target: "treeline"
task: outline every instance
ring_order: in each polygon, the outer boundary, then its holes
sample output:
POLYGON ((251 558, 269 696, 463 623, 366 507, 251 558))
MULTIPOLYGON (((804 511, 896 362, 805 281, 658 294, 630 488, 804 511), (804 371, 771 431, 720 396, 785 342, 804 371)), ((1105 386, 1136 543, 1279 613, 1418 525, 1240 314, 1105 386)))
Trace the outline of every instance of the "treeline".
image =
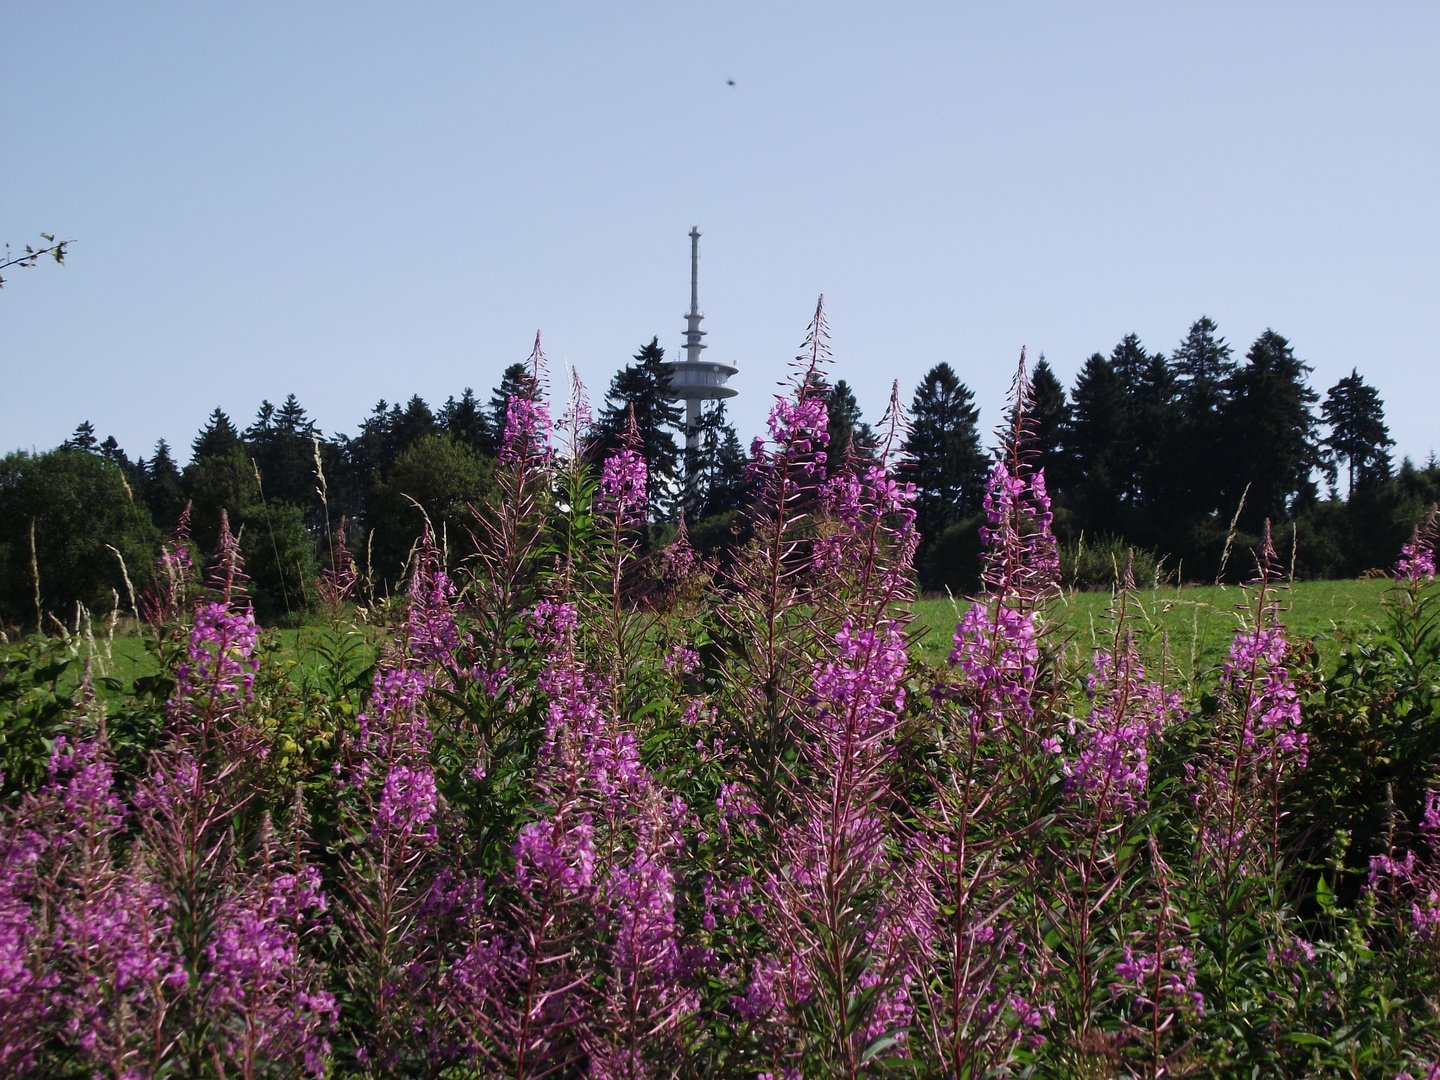
MULTIPOLYGON (((487 401, 468 388, 436 409, 417 396, 403 404, 380 401, 351 436, 323 433, 292 394, 278 407, 265 401, 247 427, 216 408, 193 440, 184 467, 162 439, 147 458, 130 458, 113 437, 100 441, 88 421, 53 452, 14 452, 0 460, 0 624, 29 627, 52 617, 71 622, 78 602, 95 612, 132 608, 132 593, 144 592, 159 543, 189 505, 191 537, 201 555, 213 550, 223 510, 241 540, 259 617, 273 623, 300 619, 314 607, 317 575, 329 563, 353 560, 371 596, 393 592, 426 518, 452 566, 471 551, 472 507, 487 497, 511 395, 528 393, 533 370, 519 362, 508 367, 487 401)), ((1104 587, 1129 547, 1140 549, 1137 564, 1152 576, 1214 581, 1226 551, 1252 547, 1265 517, 1277 522, 1277 540, 1301 578, 1353 576, 1386 564, 1426 505, 1440 497, 1440 464, 1392 463, 1382 401, 1355 371, 1321 397, 1307 384, 1310 370, 1281 335, 1267 330, 1239 360, 1209 319, 1201 318, 1171 355, 1148 352, 1135 335, 1088 359, 1068 393, 1043 358, 1033 367, 1032 450, 1045 468, 1070 583, 1104 587)), ((743 541, 747 455, 721 401, 703 412, 698 450, 684 446, 682 406, 665 396, 668 369, 658 340, 650 341, 613 377, 595 413, 557 387, 552 411, 581 410, 578 428, 591 453, 606 454, 626 438, 631 422, 647 456, 650 514, 660 543, 683 512, 697 547, 712 551, 743 541)), ((949 364, 929 370, 910 398, 902 477, 917 485, 921 587, 967 592, 977 580, 985 478, 992 460, 974 397, 949 364)), ((831 467, 864 468, 876 440, 850 386, 840 380, 815 386, 827 403, 831 467)))
MULTIPOLYGON (((473 507, 485 502, 505 426, 507 402, 514 395, 528 396, 536 374, 520 362, 508 367, 487 401, 468 388, 436 409, 416 395, 403 404, 380 401, 352 435, 325 435, 293 394, 277 407, 266 400, 246 427, 217 407, 193 439, 186 465, 163 439, 148 457, 131 458, 112 436, 101 441, 88 421, 58 448, 44 453, 13 452, 0 459, 0 625, 14 628, 74 622, 77 602, 96 614, 131 609, 146 590, 161 538, 170 533, 188 506, 190 539, 200 558, 214 550, 223 511, 240 539, 258 617, 270 623, 297 622, 315 606, 317 581, 324 566, 352 560, 371 597, 395 592, 411 550, 427 519, 452 566, 472 551, 473 507)), ((697 483, 687 492, 680 482, 685 462, 681 407, 662 396, 667 377, 663 351, 653 339, 614 378, 594 417, 582 401, 581 436, 592 454, 604 454, 624 440, 632 418, 652 464, 650 500, 653 520, 675 519, 683 505, 691 519, 723 520, 745 501, 744 451, 722 407, 707 412, 694 462, 697 483)), ((566 409, 562 387, 552 405, 557 414, 566 409)))
MULTIPOLYGON (((1136 335, 1128 335, 1107 355, 1096 352, 1086 361, 1068 393, 1042 356, 1031 373, 1033 402, 1027 424, 1055 506, 1055 531, 1065 546, 1064 571, 1077 584, 1107 584, 1129 547, 1139 549, 1143 565, 1163 578, 1213 582, 1222 572, 1226 552, 1253 549, 1266 518, 1277 523, 1277 544, 1300 578, 1352 577, 1385 565, 1440 489, 1440 466, 1433 457, 1421 468, 1406 459, 1395 469, 1382 401, 1355 369, 1321 397, 1308 384, 1311 368, 1298 358, 1287 338, 1265 330, 1240 360, 1209 318, 1200 318, 1172 354, 1148 351, 1136 335)), ((901 470, 919 489, 919 522, 926 541, 918 564, 923 585, 960 592, 974 585, 985 475, 990 466, 972 394, 946 363, 929 371, 910 403, 910 462, 901 470)), ((1226 569, 1226 578, 1243 571, 1242 558, 1226 569)))

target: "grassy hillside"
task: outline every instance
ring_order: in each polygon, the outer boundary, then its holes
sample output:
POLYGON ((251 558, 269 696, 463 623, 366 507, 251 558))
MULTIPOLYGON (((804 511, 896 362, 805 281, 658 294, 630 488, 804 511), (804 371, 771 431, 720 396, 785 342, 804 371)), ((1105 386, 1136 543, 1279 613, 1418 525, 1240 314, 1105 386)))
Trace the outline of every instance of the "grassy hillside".
MULTIPOLYGON (((1243 600, 1240 588, 1211 586, 1141 592, 1135 631, 1146 654, 1154 657, 1167 647, 1183 674, 1191 679, 1223 660, 1239 618, 1236 605, 1243 600)), ((1332 659, 1346 635, 1377 622, 1382 596, 1392 583, 1387 579, 1298 582, 1281 594, 1285 623, 1292 639, 1313 638, 1325 659, 1332 659)), ((1056 617, 1063 625, 1071 647, 1088 653, 1105 632, 1104 617, 1112 599, 1108 592, 1070 593, 1057 602, 1056 617)), ((953 630, 965 606, 964 600, 921 600, 916 606, 916 628, 923 631, 919 645, 921 658, 933 663, 943 663, 950 652, 953 630)))

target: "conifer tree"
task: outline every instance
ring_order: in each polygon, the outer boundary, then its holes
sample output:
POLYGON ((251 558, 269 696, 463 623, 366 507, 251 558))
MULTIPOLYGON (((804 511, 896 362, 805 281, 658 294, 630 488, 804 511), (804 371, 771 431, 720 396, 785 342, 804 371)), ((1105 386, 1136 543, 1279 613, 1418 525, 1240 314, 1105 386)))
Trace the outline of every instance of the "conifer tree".
POLYGON ((88 420, 80 423, 70 437, 61 445, 60 449, 91 453, 99 453, 99 444, 95 434, 94 425, 88 420))
POLYGON ((686 451, 688 475, 694 476, 695 482, 687 489, 685 497, 685 512, 688 519, 694 521, 739 509, 745 502, 747 485, 745 477, 746 456, 734 427, 729 421, 724 401, 717 401, 701 415, 699 448, 686 451))
POLYGON ((1042 353, 1031 375, 1030 428, 1033 440, 1032 446, 1037 458, 1037 464, 1045 469, 1048 489, 1053 496, 1064 497, 1072 482, 1072 473, 1066 460, 1066 447, 1070 418, 1070 408, 1064 388, 1042 353))
POLYGON ((1321 444, 1325 449, 1327 461, 1332 469, 1343 460, 1348 470, 1347 498, 1353 497, 1358 483, 1365 487, 1389 478, 1391 473, 1388 449, 1394 445, 1385 422, 1383 404, 1375 388, 1366 384, 1353 367, 1352 373, 1330 388, 1322 407, 1322 416, 1330 431, 1321 444))
POLYGON ((439 414, 438 421, 441 428, 457 442, 483 454, 492 455, 496 453, 498 446, 480 402, 470 387, 466 387, 458 401, 453 396, 448 397, 439 414))
POLYGON ((1187 521, 1196 522, 1210 515, 1222 513, 1221 498, 1226 485, 1226 435, 1222 418, 1225 411, 1227 388, 1235 370, 1231 347, 1218 333, 1217 325, 1205 315, 1192 324, 1186 338, 1175 350, 1172 360, 1180 409, 1180 425, 1172 466, 1184 493, 1187 521))
POLYGON ((255 422, 244 434, 247 453, 260 472, 266 502, 277 501, 297 506, 308 512, 315 512, 317 499, 313 436, 319 433, 294 394, 289 394, 278 410, 267 401, 262 403, 255 422))
POLYGON ((392 407, 391 420, 391 435, 395 450, 397 455, 415 444, 421 439, 431 435, 439 434, 440 430, 436 417, 425 401, 417 395, 413 395, 402 412, 398 406, 392 407))
POLYGON ((144 500, 150 511, 152 521, 164 531, 172 527, 183 509, 185 502, 180 470, 166 441, 162 438, 157 442, 154 453, 146 468, 146 482, 144 486, 144 500))
POLYGON ((1312 410, 1318 398, 1305 379, 1312 368, 1295 357, 1290 341, 1268 328, 1245 355, 1247 363, 1238 367, 1229 380, 1225 417, 1229 463, 1226 505, 1237 505, 1246 485, 1250 486, 1241 520, 1243 529, 1257 532, 1264 519, 1285 520, 1292 511, 1315 501, 1316 489, 1311 473, 1324 465, 1316 438, 1317 420, 1312 410))
POLYGON ((910 431, 904 448, 909 458, 900 469, 903 479, 915 482, 917 521, 924 542, 938 537, 944 528, 978 512, 982 500, 989 460, 982 450, 978 423, 979 413, 973 404, 974 394, 960 381, 948 363, 941 362, 929 370, 915 392, 910 409, 910 431))
POLYGON ((1125 489, 1129 459, 1123 433, 1128 406, 1125 387, 1109 359, 1096 352, 1088 359, 1077 377, 1071 396, 1071 416, 1069 442, 1076 478, 1072 496, 1082 527, 1091 530, 1116 528, 1125 489))
POLYGON ((846 380, 841 379, 823 392, 827 409, 829 439, 828 448, 830 461, 838 464, 848 449, 853 446, 854 462, 857 467, 873 459, 875 436, 870 424, 864 421, 862 411, 852 389, 846 380))
POLYGON ((197 461, 206 457, 227 455, 240 446, 240 437, 237 430, 225 412, 217 407, 212 413, 192 444, 192 459, 197 461))

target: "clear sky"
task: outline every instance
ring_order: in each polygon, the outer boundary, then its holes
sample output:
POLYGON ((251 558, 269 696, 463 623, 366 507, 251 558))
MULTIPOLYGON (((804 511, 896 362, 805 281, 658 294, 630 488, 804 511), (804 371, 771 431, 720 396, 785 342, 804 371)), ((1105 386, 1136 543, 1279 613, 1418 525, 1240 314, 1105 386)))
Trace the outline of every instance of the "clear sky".
POLYGON ((68 264, 11 273, 0 296, 0 450, 55 446, 83 419, 146 456, 159 436, 184 449, 217 404, 243 425, 262 401, 295 393, 326 432, 351 431, 377 400, 421 395, 435 405, 469 385, 487 397, 505 364, 524 358, 538 327, 555 370, 568 361, 600 397, 612 373, 653 334, 675 353, 688 300, 688 229, 702 229, 701 295, 712 357, 737 365, 735 413, 743 437, 755 434, 821 291, 832 323, 837 375, 851 381, 873 420, 897 378, 906 399, 927 367, 946 359, 977 393, 986 426, 994 423, 1021 344, 1046 355, 1067 385, 1090 352, 1107 351, 1128 331, 1168 353, 1200 314, 1209 314, 1241 354, 1267 325, 1290 337, 1321 393, 1354 366, 1381 391, 1399 451, 1421 459, 1440 447, 1436 320, 1440 267, 1440 4, 1419 4, 509 3, 0 3, 1 240, 23 245, 43 229, 76 239, 68 264))

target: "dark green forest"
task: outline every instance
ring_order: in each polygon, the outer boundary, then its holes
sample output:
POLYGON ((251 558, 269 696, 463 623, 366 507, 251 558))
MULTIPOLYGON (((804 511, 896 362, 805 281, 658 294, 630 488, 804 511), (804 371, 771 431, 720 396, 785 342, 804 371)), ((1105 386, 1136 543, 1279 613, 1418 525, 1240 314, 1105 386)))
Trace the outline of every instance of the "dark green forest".
MULTIPOLYGON (((159 546, 187 510, 192 544, 206 555, 214 548, 223 511, 241 543, 259 618, 272 624, 298 623, 317 608, 317 582, 324 567, 353 562, 371 598, 393 593, 427 517, 452 567, 473 552, 472 509, 489 495, 509 399, 539 375, 516 362, 485 400, 469 388, 435 408, 416 395, 403 404, 379 401, 353 435, 323 433, 293 394, 277 406, 265 400, 247 425, 216 408, 200 427, 186 456, 161 440, 148 456, 132 456, 85 421, 53 451, 11 453, 0 460, 0 623, 15 629, 74 619, 77 603, 93 612, 130 611, 149 587, 159 546)), ((1428 503, 1440 498, 1440 463, 1394 462, 1382 400, 1356 369, 1321 395, 1309 382, 1311 370, 1284 336, 1267 329, 1241 357, 1207 317, 1199 319, 1170 354, 1149 351, 1134 334, 1087 359, 1068 391, 1042 356, 1032 371, 1034 403, 1026 422, 1054 504, 1064 572, 1071 586, 1108 588, 1130 548, 1138 571, 1154 580, 1212 581, 1244 574, 1245 560, 1225 557, 1255 547, 1263 520, 1275 521, 1276 544, 1297 578, 1353 577, 1389 563, 1428 503)), ((696 546, 719 556, 745 541, 742 510, 752 496, 743 445, 721 402, 703 413, 698 451, 686 451, 680 405, 665 398, 665 352, 654 338, 614 375, 592 417, 582 420, 584 451, 599 458, 620 444, 633 417, 648 466, 652 542, 665 543, 683 513, 696 546)), ((979 569, 981 502, 994 455, 974 395, 949 363, 931 368, 904 404, 909 427, 900 479, 915 483, 922 544, 916 567, 922 590, 962 593, 975 587, 979 569)), ((829 458, 854 471, 869 467, 874 436, 851 387, 842 379, 821 388, 829 409, 829 458)), ((557 387, 551 409, 559 422, 567 394, 557 387)))

